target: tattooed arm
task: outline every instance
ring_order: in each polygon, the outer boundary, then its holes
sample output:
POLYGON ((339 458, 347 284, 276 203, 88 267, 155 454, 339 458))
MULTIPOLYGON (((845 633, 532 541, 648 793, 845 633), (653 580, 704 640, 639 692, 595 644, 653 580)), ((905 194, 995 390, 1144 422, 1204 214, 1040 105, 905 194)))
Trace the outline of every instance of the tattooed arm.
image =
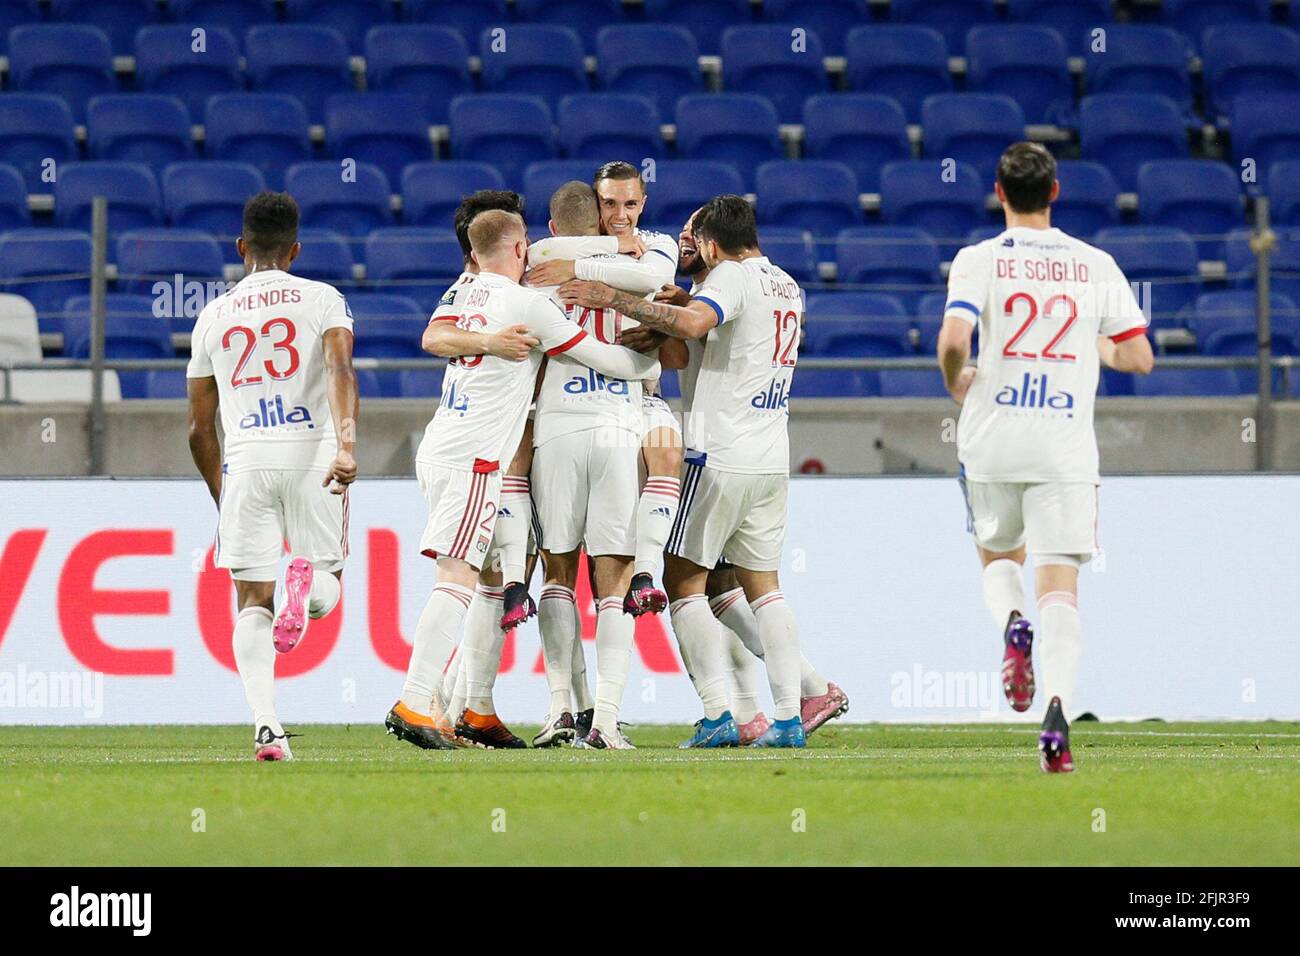
POLYGON ((576 304, 590 308, 612 308, 654 330, 679 339, 699 339, 720 323, 721 316, 712 304, 700 299, 693 299, 684 306, 674 306, 662 302, 650 301, 633 294, 616 290, 603 283, 580 280, 572 280, 559 289, 559 296, 566 305, 576 304))

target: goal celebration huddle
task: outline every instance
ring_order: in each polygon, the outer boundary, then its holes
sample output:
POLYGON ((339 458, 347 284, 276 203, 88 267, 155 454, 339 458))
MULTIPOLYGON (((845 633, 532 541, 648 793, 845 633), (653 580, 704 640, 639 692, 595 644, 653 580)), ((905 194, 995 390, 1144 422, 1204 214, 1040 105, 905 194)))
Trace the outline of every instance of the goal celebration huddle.
MULTIPOLYGON (((636 166, 616 160, 558 188, 549 201, 548 236, 529 237, 517 193, 485 190, 464 198, 454 219, 466 269, 442 297, 422 335, 423 351, 449 360, 440 401, 416 452, 415 473, 429 511, 411 518, 421 553, 435 563, 430 592, 415 627, 409 669, 383 724, 399 740, 423 749, 526 747, 496 713, 492 692, 506 633, 536 615, 550 700, 534 746, 632 749, 619 719, 638 616, 666 612, 703 712, 682 748, 803 748, 808 735, 849 708, 849 697, 804 653, 795 609, 783 596, 780 579, 789 487, 788 416, 804 322, 804 292, 762 252, 752 206, 740 195, 719 195, 694 212, 675 238, 638 228, 649 187, 636 166), (584 551, 596 608, 595 675, 588 674, 575 595, 584 551), (658 392, 665 369, 677 370, 682 396, 680 420, 658 392)), ((1099 477, 1092 413, 1100 366, 1145 374, 1153 365, 1144 316, 1112 257, 1050 226, 1050 206, 1058 191, 1055 162, 1041 146, 1010 146, 999 165, 997 192, 1008 219, 1005 233, 961 251, 952 266, 936 371, 962 407, 958 444, 965 508, 981 562, 984 598, 1002 639, 1004 692, 1017 712, 1034 705, 1036 664, 1043 669, 1041 766, 1052 773, 1072 771, 1068 721, 1081 646, 1077 569, 1095 553, 1099 477), (1033 557, 1040 633, 1028 622, 1022 567, 1033 557), (975 330, 985 349, 971 365, 975 330)), ((247 277, 204 309, 194 329, 189 384, 191 452, 218 508, 216 564, 230 570, 239 602, 232 647, 254 721, 257 760, 292 759, 289 738, 274 705, 275 654, 290 653, 339 602, 347 549, 348 498, 359 471, 359 399, 352 364, 352 313, 336 288, 293 275, 299 213, 290 195, 264 192, 248 201, 238 246, 247 277)))

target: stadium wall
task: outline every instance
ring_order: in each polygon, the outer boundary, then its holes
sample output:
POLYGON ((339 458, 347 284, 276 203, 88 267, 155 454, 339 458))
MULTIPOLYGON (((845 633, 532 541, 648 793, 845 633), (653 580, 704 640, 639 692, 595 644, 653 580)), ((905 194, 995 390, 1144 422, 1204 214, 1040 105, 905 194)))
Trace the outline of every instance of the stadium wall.
MULTIPOLYGON (((812 458, 833 474, 955 474, 955 405, 944 399, 795 400, 791 413, 792 464, 796 471, 812 458)), ((1113 473, 1249 472, 1257 468, 1256 402, 1250 398, 1112 399, 1098 399, 1097 427, 1104 469, 1113 473)), ((90 460, 90 417, 85 405, 0 405, 0 476, 85 476, 90 460)), ((174 401, 138 401, 106 405, 105 469, 108 474, 137 477, 191 477, 194 473, 188 450, 184 406, 174 401)), ((427 401, 390 400, 363 404, 359 433, 363 475, 412 476, 415 446, 432 410, 427 401)), ((1300 472, 1300 402, 1275 403, 1276 424, 1270 446, 1275 469, 1300 472)))
MULTIPOLYGON (((0 724, 161 723, 242 723, 248 718, 230 647, 233 591, 227 574, 210 567, 215 510, 199 481, 107 480, 0 481, 0 724)), ((1081 576, 1084 653, 1078 704, 1104 718, 1298 718, 1300 657, 1290 596, 1296 587, 1295 543, 1300 540, 1300 476, 1116 477, 1101 487, 1100 556, 1081 576)), ((947 478, 797 479, 793 482, 783 586, 798 615, 805 652, 853 698, 848 719, 862 721, 977 721, 1013 718, 999 692, 999 637, 986 615, 957 483, 947 478)), ((412 480, 372 480, 355 486, 351 510, 351 551, 340 612, 314 624, 300 648, 279 659, 279 711, 291 726, 312 721, 378 724, 400 689, 412 627, 431 585, 433 568, 416 550, 426 508, 412 480)), ((698 717, 696 700, 664 617, 640 620, 624 715, 634 723, 687 722, 698 717)), ((535 621, 508 640, 495 695, 508 720, 540 720, 547 700, 535 621)), ((585 585, 578 595, 586 632, 589 674, 594 674, 593 613, 585 585)))

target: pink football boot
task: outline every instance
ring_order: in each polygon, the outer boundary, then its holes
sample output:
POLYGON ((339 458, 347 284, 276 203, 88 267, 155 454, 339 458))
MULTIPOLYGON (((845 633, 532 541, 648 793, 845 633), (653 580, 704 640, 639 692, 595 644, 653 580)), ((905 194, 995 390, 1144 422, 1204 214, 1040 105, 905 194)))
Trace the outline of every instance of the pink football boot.
POLYGON ((285 589, 284 604, 275 620, 273 630, 273 642, 277 652, 286 653, 294 649, 304 636, 309 620, 307 608, 314 572, 313 564, 304 558, 293 558, 285 574, 285 589))

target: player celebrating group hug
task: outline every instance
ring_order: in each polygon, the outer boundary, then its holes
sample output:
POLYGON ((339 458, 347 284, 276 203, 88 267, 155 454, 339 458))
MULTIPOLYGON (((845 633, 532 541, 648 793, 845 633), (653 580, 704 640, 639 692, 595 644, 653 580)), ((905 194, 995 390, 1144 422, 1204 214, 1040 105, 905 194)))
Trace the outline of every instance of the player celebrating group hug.
MULTIPOLYGON (((454 220, 466 270, 443 297, 421 339, 424 350, 450 359, 439 405, 416 455, 417 478, 430 509, 419 549, 436 562, 436 583, 417 621, 407 679, 384 724, 398 738, 425 749, 524 747, 495 714, 492 691, 506 632, 537 613, 551 705, 535 744, 632 749, 618 722, 638 615, 666 610, 704 712, 684 747, 803 747, 808 733, 847 710, 848 698, 801 654, 797 623, 779 583, 789 484, 788 405, 802 328, 804 292, 760 250, 752 208, 741 196, 718 196, 691 215, 678 239, 638 229, 647 187, 632 165, 614 161, 597 169, 592 183, 568 182, 550 198, 549 237, 529 244, 518 194, 488 190, 465 198, 454 220), (575 593, 582 551, 589 557, 596 611, 596 690, 588 685, 575 593), (679 369, 683 409, 681 426, 657 390, 661 367, 679 369), (536 607, 527 589, 539 556, 545 578, 536 607), (764 667, 774 706, 770 719, 758 708, 764 667), (689 294, 673 283, 679 273, 693 282, 689 294)), ((1051 701, 1040 740, 1044 770, 1072 770, 1063 705, 1071 700, 1078 653, 1077 569, 1095 547, 1079 530, 1095 526, 1097 469, 1091 414, 1100 358, 1114 368, 1146 372, 1152 364, 1141 315, 1110 257, 1049 227, 1048 206, 1057 189, 1054 163, 1042 148, 1017 143, 1002 160, 998 190, 1009 220, 1004 237, 964 250, 955 260, 939 350, 944 377, 962 408, 959 454, 991 611, 1004 631, 1004 685, 1013 708, 1026 710, 1033 696, 1033 631, 1025 617, 1021 569, 1027 544, 1035 559, 1051 701), (988 343, 1009 341, 975 368, 967 364, 976 321, 988 343), (1067 260, 1077 266, 1065 284, 1048 264, 1067 260)), ((338 604, 358 407, 349 309, 336 289, 289 274, 297 251, 297 208, 288 195, 264 193, 248 201, 239 248, 248 276, 201 312, 190 364, 191 448, 219 509, 217 565, 231 569, 239 604, 233 649, 254 717, 257 760, 292 757, 274 706, 274 653, 296 647, 311 620, 338 604), (278 616, 273 616, 278 560, 283 540, 291 551, 278 616), (219 408, 225 433, 224 462, 214 427, 219 408)))

